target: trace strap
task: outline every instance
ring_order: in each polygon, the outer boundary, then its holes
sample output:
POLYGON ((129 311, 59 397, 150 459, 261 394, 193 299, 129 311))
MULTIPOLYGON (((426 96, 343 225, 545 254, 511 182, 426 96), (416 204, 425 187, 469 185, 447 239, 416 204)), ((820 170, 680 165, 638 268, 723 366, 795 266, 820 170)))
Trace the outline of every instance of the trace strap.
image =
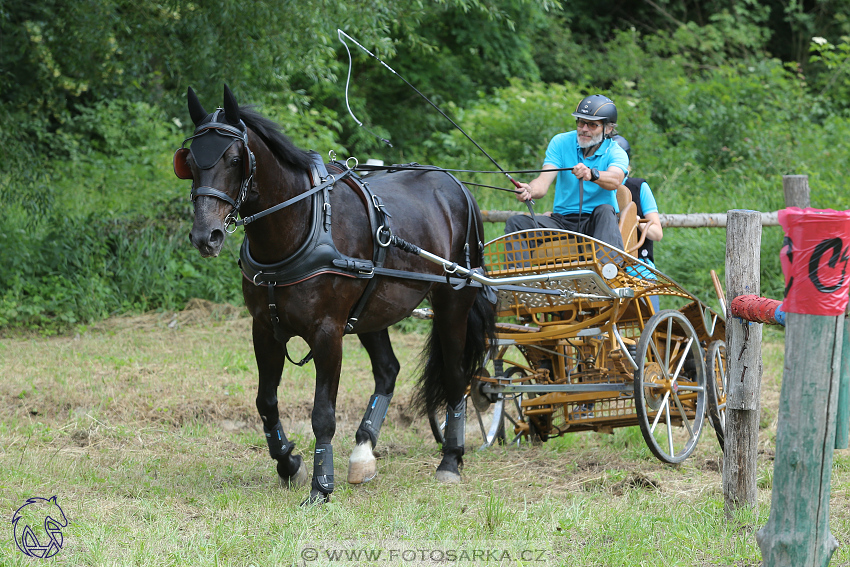
POLYGON ((245 217, 236 221, 235 223, 237 227, 249 224, 261 218, 291 205, 333 185, 336 181, 344 178, 352 173, 352 169, 347 169, 337 178, 331 175, 322 183, 309 190, 259 213, 245 217))

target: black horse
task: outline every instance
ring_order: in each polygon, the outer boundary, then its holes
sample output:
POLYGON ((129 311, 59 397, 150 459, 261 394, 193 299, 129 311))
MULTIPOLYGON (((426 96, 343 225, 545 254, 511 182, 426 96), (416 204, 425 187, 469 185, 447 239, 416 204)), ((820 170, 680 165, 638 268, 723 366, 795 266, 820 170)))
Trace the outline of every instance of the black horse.
POLYGON ((376 476, 375 447, 400 367, 391 346, 387 328, 410 314, 428 296, 433 310, 433 326, 423 354, 425 361, 415 401, 430 414, 448 407, 442 459, 435 476, 443 482, 459 482, 464 450, 465 389, 481 362, 494 329, 494 312, 481 288, 450 274, 455 263, 472 268, 481 264, 482 220, 475 200, 453 176, 440 170, 379 172, 360 178, 346 164, 334 161, 325 165, 315 152, 300 150, 281 132, 279 126, 249 108, 240 107, 230 90, 224 86, 224 106, 209 114, 189 87, 188 110, 197 130, 174 155, 176 176, 191 180, 195 219, 189 238, 204 257, 219 255, 226 234, 244 225, 246 235, 240 255, 243 295, 253 319, 253 339, 259 374, 256 403, 282 486, 306 485, 307 473, 302 457, 293 453, 294 444, 287 439, 279 419, 277 392, 290 338, 300 335, 310 347, 317 376, 311 423, 316 440, 310 502, 326 502, 334 488, 332 440, 336 430, 335 408, 341 370, 343 334, 356 333, 371 359, 376 386, 356 435, 357 446, 351 456, 348 481, 356 484, 376 476), (442 267, 416 256, 417 246, 452 261, 442 267))

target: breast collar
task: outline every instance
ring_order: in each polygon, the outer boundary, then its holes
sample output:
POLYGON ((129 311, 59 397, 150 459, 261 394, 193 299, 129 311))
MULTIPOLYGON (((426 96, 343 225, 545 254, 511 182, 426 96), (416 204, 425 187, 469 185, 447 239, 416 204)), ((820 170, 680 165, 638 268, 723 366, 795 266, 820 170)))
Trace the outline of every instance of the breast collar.
MULTIPOLYGON (((251 256, 248 238, 244 239, 240 252, 239 265, 244 277, 256 285, 277 286, 292 285, 319 275, 328 273, 355 278, 371 278, 374 274, 374 267, 382 265, 386 247, 380 245, 376 236, 372 260, 356 259, 341 253, 334 244, 331 229, 331 214, 330 191, 336 187, 336 181, 311 196, 312 207, 310 227, 306 241, 290 256, 274 264, 264 264, 257 261, 251 256)), ((343 179, 343 184, 353 189, 364 203, 367 210, 372 234, 376 234, 379 228, 387 225, 388 215, 384 212, 381 198, 373 194, 353 171, 343 179)), ((310 172, 312 188, 316 188, 331 176, 320 155, 316 152, 310 152, 313 159, 310 172)), ((342 164, 332 161, 329 165, 336 175, 348 169, 342 164)))

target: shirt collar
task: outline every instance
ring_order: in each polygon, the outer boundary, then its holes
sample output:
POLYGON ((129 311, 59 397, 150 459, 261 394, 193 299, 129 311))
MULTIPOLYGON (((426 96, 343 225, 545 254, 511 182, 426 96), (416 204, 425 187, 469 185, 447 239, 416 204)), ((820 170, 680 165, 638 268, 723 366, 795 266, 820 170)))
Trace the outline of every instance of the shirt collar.
MULTIPOLYGON (((612 140, 609 138, 605 138, 599 145, 595 151, 593 155, 596 156, 600 156, 604 154, 607 149, 608 144, 612 140)), ((576 133, 576 148, 579 153, 581 157, 585 157, 583 149, 579 147, 577 136, 576 133)))

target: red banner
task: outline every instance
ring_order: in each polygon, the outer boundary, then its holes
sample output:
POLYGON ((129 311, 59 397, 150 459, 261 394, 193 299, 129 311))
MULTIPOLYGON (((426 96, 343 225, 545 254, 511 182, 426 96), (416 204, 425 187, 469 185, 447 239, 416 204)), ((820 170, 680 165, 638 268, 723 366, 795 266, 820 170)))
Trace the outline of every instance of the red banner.
POLYGON ((787 312, 816 315, 835 316, 844 314, 848 303, 848 288, 850 284, 850 211, 841 211, 791 207, 779 211, 778 219, 786 234, 781 251, 781 260, 786 286, 782 309, 787 312))

